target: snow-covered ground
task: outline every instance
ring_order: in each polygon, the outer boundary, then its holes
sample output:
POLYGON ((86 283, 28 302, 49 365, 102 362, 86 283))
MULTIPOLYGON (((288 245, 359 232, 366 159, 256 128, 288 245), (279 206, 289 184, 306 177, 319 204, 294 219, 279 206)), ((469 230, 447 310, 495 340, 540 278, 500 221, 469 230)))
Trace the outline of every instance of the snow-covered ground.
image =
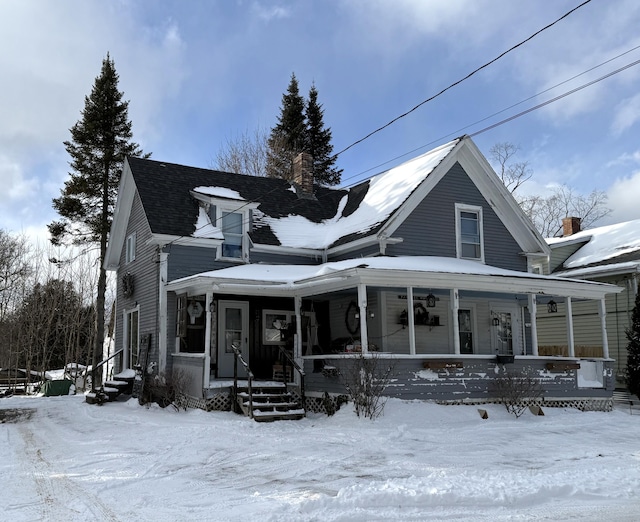
POLYGON ((44 398, 13 397, 0 399, 0 409, 25 408, 36 410, 20 420, 3 424, 0 430, 0 519, 10 521, 241 521, 528 520, 635 521, 640 519, 640 410, 620 406, 612 413, 585 412, 569 409, 546 409, 544 417, 527 413, 517 420, 497 405, 486 406, 488 419, 483 420, 473 406, 449 406, 389 400, 384 416, 374 421, 357 418, 348 404, 333 417, 313 414, 300 421, 259 423, 229 412, 187 411, 139 406, 135 400, 94 406, 85 403, 82 396, 44 398))

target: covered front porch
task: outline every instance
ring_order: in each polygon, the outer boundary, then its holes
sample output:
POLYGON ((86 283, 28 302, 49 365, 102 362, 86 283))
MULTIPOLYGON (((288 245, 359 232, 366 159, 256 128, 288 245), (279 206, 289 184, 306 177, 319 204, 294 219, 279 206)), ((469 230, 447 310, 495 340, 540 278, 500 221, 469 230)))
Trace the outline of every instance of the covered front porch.
POLYGON ((193 324, 202 323, 202 342, 197 343, 199 351, 192 352, 187 337, 177 336, 171 359, 173 368, 191 374, 189 393, 196 397, 211 397, 219 381, 232 378, 233 346, 239 347, 249 366, 258 378, 271 379, 278 376, 293 386, 303 384, 308 401, 326 394, 340 395, 345 391, 339 376, 349 364, 361 357, 387 359, 393 366, 393 378, 384 395, 413 399, 417 398, 447 402, 483 401, 490 398, 491 382, 507 372, 523 372, 538 379, 543 386, 545 400, 588 401, 610 401, 614 386, 607 344, 605 294, 620 291, 616 286, 509 271, 464 260, 437 258, 393 258, 377 257, 314 266, 248 265, 210 272, 168 283, 167 294, 175 293, 177 333, 181 308, 199 300, 202 311, 193 324), (602 335, 601 355, 587 360, 576 357, 572 316, 567 317, 565 335, 557 344, 566 344, 568 355, 540 355, 537 326, 540 316, 555 313, 550 303, 561 300, 565 303, 594 299, 598 304, 598 322, 602 335), (280 351, 286 350, 303 372, 290 371, 280 351))

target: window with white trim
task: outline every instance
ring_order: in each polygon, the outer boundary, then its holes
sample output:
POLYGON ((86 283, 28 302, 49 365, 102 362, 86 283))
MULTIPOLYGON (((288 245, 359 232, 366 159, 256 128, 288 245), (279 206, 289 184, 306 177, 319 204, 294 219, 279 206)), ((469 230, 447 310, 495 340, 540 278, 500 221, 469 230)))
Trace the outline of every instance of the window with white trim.
POLYGON ((457 257, 459 258, 484 261, 483 228, 482 207, 464 205, 460 204, 456 204, 456 225, 457 257))
POLYGON ((243 224, 244 216, 242 212, 228 212, 222 211, 221 222, 221 229, 224 236, 224 241, 221 247, 221 257, 226 258, 243 259, 243 235, 244 229, 243 224))
POLYGON ((136 233, 134 232, 128 236, 127 236, 126 240, 126 244, 125 263, 130 263, 135 260, 136 240, 136 233))

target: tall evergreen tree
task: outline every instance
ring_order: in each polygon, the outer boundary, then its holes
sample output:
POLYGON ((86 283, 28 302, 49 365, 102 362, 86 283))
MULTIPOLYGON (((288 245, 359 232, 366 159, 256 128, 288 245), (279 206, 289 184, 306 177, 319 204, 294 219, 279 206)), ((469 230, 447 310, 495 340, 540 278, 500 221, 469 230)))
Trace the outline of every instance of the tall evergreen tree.
POLYGON ((630 393, 640 396, 640 287, 636 295, 635 304, 632 314, 631 326, 627 329, 626 334, 628 340, 627 353, 628 351, 627 360, 626 382, 630 393))
POLYGON ((288 179, 292 179, 292 165, 293 159, 297 154, 306 150, 307 144, 307 129, 305 119, 305 101, 299 93, 299 88, 296 76, 292 73, 291 79, 286 93, 282 97, 281 111, 276 126, 272 128, 268 142, 267 161, 267 176, 288 179))
POLYGON ((305 113, 307 125, 307 145, 306 152, 310 153, 313 158, 313 168, 314 178, 316 182, 324 185, 336 185, 340 183, 342 170, 335 167, 336 157, 332 155, 333 147, 331 140, 332 134, 330 128, 325 128, 323 120, 324 112, 322 105, 318 103, 318 92, 313 84, 310 90, 305 113))
MULTIPOLYGON (((128 101, 122 101, 123 93, 118 90, 118 76, 112 59, 108 55, 103 61, 100 75, 96 78, 90 96, 86 96, 82 117, 70 130, 72 139, 64 142, 66 150, 71 157, 70 166, 72 171, 61 192, 61 196, 53 200, 53 207, 63 219, 53 222, 48 226, 53 244, 57 245, 69 240, 76 245, 99 244, 100 263, 96 302, 96 322, 92 361, 94 366, 102 360, 105 308, 106 272, 103 266, 119 182, 126 156, 141 156, 142 152, 138 144, 132 141, 132 124, 128 118, 128 101)), ((97 386, 95 374, 92 385, 97 386)))

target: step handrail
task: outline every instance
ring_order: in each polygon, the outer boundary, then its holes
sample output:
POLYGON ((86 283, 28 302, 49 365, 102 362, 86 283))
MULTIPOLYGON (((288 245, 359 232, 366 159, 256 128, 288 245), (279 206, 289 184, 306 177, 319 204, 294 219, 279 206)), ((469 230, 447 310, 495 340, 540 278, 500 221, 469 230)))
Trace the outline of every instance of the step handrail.
POLYGON ((252 384, 254 376, 248 365, 242 356, 242 354, 239 347, 232 343, 231 345, 234 355, 234 375, 233 396, 234 410, 237 414, 239 405, 238 400, 238 360, 244 368, 247 375, 247 386, 249 398, 249 417, 253 419, 253 399, 252 384))
POLYGON ((286 365, 285 360, 290 363, 291 367, 297 371, 300 377, 300 384, 299 388, 301 405, 306 415, 305 398, 305 385, 304 387, 305 372, 295 360, 292 355, 284 346, 279 346, 280 353, 283 358, 283 377, 286 387, 286 365))

